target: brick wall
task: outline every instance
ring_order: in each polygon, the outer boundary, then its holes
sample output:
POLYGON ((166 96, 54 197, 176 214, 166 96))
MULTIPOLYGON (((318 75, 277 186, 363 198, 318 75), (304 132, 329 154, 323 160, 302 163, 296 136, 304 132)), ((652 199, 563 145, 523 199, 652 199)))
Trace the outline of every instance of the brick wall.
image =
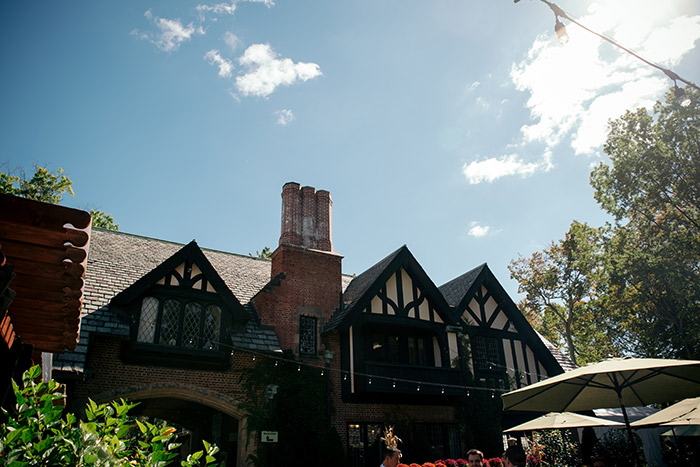
POLYGON ((455 410, 453 406, 393 404, 388 399, 386 404, 374 403, 346 403, 342 401, 342 384, 347 384, 343 379, 341 371, 340 348, 340 341, 338 333, 324 337, 324 342, 327 348, 331 350, 335 356, 331 363, 331 370, 330 374, 331 382, 331 399, 334 409, 334 413, 332 417, 332 424, 342 439, 344 446, 347 446, 348 438, 348 423, 383 423, 393 418, 397 413, 413 422, 432 423, 455 423, 455 410))
POLYGON ((297 354, 299 341, 299 315, 314 316, 318 319, 320 329, 339 305, 341 294, 341 270, 342 256, 330 252, 308 249, 298 246, 282 244, 272 255, 272 277, 284 274, 283 278, 278 285, 260 293, 252 300, 263 325, 274 326, 282 349, 293 349, 297 354))
MULTIPOLYGON (((209 394, 216 393, 221 394, 223 399, 242 401, 243 388, 240 382, 241 370, 253 365, 252 356, 243 352, 236 352, 231 358, 231 368, 224 371, 214 371, 126 364, 120 358, 122 340, 116 337, 94 334, 91 339, 86 366, 89 376, 75 385, 74 399, 80 406, 87 397, 95 398, 101 394, 109 394, 118 399, 120 392, 126 393, 156 383, 198 387, 209 394)), ((231 407, 232 413, 240 409, 231 407)))

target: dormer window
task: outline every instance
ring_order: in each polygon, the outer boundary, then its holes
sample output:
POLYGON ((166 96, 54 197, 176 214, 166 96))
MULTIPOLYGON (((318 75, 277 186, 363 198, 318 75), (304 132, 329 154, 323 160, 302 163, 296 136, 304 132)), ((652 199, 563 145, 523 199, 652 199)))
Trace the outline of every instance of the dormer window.
POLYGON ((125 362, 152 365, 224 370, 229 366, 232 347, 230 332, 236 328, 241 329, 248 319, 248 314, 194 241, 181 249, 113 298, 110 304, 116 312, 131 320, 130 340, 125 343, 122 357, 125 362))
POLYGON ((160 299, 150 296, 144 298, 142 302, 139 324, 136 338, 138 342, 170 346, 185 347, 208 350, 218 350, 221 324, 221 307, 216 304, 208 304, 200 301, 171 298, 160 299))

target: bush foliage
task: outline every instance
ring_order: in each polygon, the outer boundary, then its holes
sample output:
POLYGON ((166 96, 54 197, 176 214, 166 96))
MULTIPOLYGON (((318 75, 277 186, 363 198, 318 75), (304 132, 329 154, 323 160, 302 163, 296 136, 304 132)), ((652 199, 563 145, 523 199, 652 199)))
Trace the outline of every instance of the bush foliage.
MULTIPOLYGON (((145 420, 137 420, 127 414, 135 405, 122 400, 100 405, 90 400, 85 409, 85 420, 78 420, 74 414, 64 411, 62 385, 52 380, 46 383, 40 381, 41 368, 35 365, 24 373, 21 388, 12 380, 16 403, 14 411, 2 410, 6 422, 0 425, 0 456, 7 467, 42 466, 121 466, 163 467, 172 464, 177 460, 179 444, 176 438, 175 429, 164 424, 155 424, 145 420)), ((204 441, 204 450, 194 453, 179 462, 182 467, 206 466, 216 462, 217 447, 204 441)))

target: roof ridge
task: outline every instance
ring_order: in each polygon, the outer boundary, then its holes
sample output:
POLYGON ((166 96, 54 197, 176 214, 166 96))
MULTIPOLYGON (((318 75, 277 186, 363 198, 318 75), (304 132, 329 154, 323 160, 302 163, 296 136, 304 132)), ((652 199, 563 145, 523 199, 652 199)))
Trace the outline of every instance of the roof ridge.
MULTIPOLYGON (((108 229, 97 227, 93 227, 93 230, 98 230, 104 233, 127 236, 135 238, 160 242, 182 247, 186 246, 186 245, 191 242, 185 243, 153 237, 146 236, 122 231, 108 229)), ((260 261, 270 262, 271 260, 265 258, 261 258, 245 254, 232 252, 211 248, 204 247, 200 246, 196 239, 193 239, 198 245, 201 250, 244 258, 260 261)))

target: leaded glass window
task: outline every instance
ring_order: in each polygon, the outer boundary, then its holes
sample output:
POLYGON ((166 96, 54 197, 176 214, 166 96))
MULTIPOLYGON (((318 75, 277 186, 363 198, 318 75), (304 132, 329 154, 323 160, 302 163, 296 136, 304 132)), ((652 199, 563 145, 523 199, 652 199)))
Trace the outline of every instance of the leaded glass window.
POLYGON ((178 326, 179 322, 180 308, 179 302, 173 299, 169 299, 164 301, 164 307, 161 322, 159 343, 161 344, 174 346, 177 345, 178 326))
POLYGON ((471 344, 475 371, 495 371, 502 372, 504 368, 504 361, 499 346, 500 340, 492 337, 478 336, 472 336, 472 346, 471 344))
POLYGON ((139 323, 137 338, 139 342, 153 343, 154 339, 157 319, 158 314, 159 300, 153 297, 147 297, 143 299, 139 323))
POLYGON ((207 305, 205 313, 203 326, 203 343, 202 347, 206 349, 219 349, 219 340, 221 317, 221 308, 216 305, 207 305))
POLYGON ((182 344, 186 347, 199 347, 199 343, 201 310, 201 305, 195 302, 188 302, 185 308, 183 323, 183 329, 182 344))
POLYGON ((140 315, 138 319, 138 328, 135 332, 135 342, 184 347, 193 349, 220 350, 221 329, 223 317, 223 310, 221 305, 203 302, 193 299, 145 297, 141 304, 140 315))
POLYGON ((300 326, 299 330, 300 342, 300 354, 305 355, 316 355, 317 337, 317 317, 300 316, 300 326))

